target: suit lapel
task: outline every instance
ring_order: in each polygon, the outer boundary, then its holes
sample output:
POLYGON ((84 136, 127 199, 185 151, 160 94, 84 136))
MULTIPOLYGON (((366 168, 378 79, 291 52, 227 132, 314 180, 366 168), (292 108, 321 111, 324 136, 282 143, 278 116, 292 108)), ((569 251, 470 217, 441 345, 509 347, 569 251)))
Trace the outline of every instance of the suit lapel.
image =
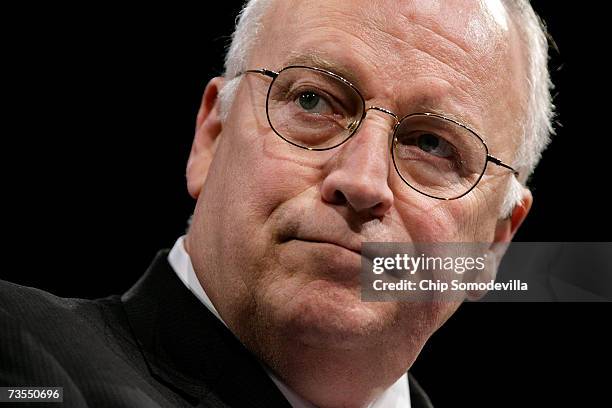
POLYGON ((410 395, 411 403, 411 408, 434 408, 429 398, 420 385, 409 372, 408 377, 410 395))
POLYGON ((157 379, 195 405, 200 400, 209 406, 222 407, 290 407, 257 360, 236 338, 181 282, 167 261, 168 251, 161 251, 143 277, 122 299, 127 316, 150 372, 157 379))

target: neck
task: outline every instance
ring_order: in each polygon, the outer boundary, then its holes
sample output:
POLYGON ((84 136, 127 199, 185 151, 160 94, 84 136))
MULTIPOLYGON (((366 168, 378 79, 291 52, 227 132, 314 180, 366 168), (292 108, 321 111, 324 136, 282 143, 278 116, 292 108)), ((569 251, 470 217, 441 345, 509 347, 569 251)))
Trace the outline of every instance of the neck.
POLYGON ((355 408, 366 408, 398 380, 407 370, 391 366, 384 367, 380 363, 381 357, 380 353, 375 353, 373 359, 352 358, 334 353, 330 355, 325 353, 310 353, 301 351, 302 356, 286 362, 278 373, 285 383, 294 391, 305 399, 322 408, 334 408, 338 407, 355 408))
POLYGON ((375 401, 401 377, 406 373, 420 350, 417 346, 414 353, 406 354, 399 351, 407 350, 405 342, 402 348, 391 344, 368 347, 360 346, 350 350, 317 348, 305 345, 285 344, 280 343, 272 347, 249 347, 266 363, 280 380, 303 399, 321 408, 365 408, 375 401))

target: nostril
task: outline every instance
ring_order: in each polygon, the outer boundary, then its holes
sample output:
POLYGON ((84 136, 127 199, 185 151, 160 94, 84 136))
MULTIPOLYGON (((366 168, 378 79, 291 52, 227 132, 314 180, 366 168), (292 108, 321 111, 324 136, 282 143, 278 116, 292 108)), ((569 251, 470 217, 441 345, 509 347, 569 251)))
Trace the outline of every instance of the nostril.
POLYGON ((376 206, 372 208, 371 213, 376 216, 380 217, 384 216, 387 212, 389 208, 386 204, 381 202, 376 205, 376 206))
POLYGON ((339 190, 335 190, 333 197, 334 199, 334 204, 343 205, 347 203, 347 199, 345 195, 339 190))

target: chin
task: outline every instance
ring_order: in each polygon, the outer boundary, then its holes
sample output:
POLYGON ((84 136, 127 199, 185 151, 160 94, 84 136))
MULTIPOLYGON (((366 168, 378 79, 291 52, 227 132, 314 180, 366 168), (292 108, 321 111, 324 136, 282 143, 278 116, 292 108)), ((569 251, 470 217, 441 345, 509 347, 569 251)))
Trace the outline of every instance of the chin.
POLYGON ((361 302, 360 286, 347 286, 334 281, 322 280, 314 280, 292 294, 291 298, 281 306, 271 305, 273 318, 280 332, 285 339, 313 348, 348 349, 374 342, 388 325, 393 322, 393 304, 361 302))

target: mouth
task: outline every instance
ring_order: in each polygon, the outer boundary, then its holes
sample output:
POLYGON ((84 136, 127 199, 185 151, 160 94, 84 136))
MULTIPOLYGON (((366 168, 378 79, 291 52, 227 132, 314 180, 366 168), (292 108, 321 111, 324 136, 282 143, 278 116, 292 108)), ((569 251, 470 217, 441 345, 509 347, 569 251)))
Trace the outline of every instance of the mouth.
POLYGON ((326 238, 322 239, 317 237, 298 237, 294 236, 284 240, 283 244, 287 244, 289 248, 292 248, 295 257, 301 261, 293 265, 294 268, 303 269, 314 276, 318 276, 330 281, 337 282, 349 282, 354 286, 363 268, 365 258, 361 250, 361 243, 349 244, 345 242, 333 240, 326 238))
POLYGON ((356 248, 346 245, 341 244, 336 242, 320 240, 316 239, 298 238, 294 238, 295 241, 309 242, 315 244, 324 244, 331 245, 345 249, 354 253, 358 255, 361 255, 361 249, 356 248))
POLYGON ((299 238, 295 237, 287 240, 288 241, 295 241, 315 244, 328 245, 340 248, 351 252, 359 256, 362 256, 361 249, 361 245, 358 246, 354 245, 349 245, 327 240, 323 240, 307 238, 299 238))

